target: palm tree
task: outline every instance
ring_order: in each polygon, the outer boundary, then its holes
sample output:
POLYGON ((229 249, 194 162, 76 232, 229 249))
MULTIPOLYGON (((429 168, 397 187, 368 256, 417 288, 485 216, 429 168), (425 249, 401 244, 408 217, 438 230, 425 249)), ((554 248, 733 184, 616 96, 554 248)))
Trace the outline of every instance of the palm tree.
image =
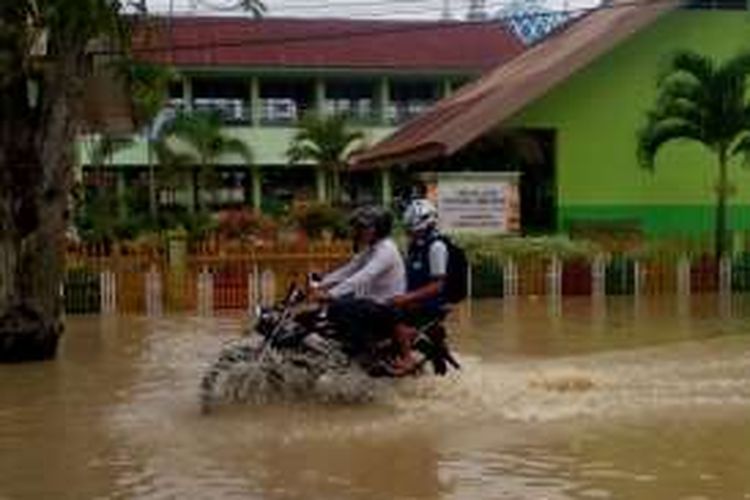
POLYGON ((682 51, 672 56, 665 71, 658 80, 658 96, 654 107, 648 114, 645 127, 638 132, 638 158, 643 167, 653 169, 658 151, 668 142, 685 139, 699 142, 716 155, 718 168, 717 199, 715 222, 715 252, 719 257, 724 254, 727 242, 727 201, 729 194, 728 163, 733 156, 743 153, 746 161, 750 160, 750 103, 747 98, 747 78, 750 71, 750 53, 742 53, 722 63, 718 63, 703 55, 692 51, 682 51))
POLYGON ((149 181, 149 213, 152 221, 156 221, 157 215, 156 184, 154 158, 156 144, 159 140, 163 120, 161 119, 165 110, 164 105, 168 98, 170 82, 174 80, 175 74, 171 68, 146 63, 130 62, 127 66, 127 74, 130 85, 134 103, 134 111, 137 121, 145 125, 146 129, 146 141, 147 161, 149 181))
MULTIPOLYGON (((188 150, 186 154, 190 156, 193 164, 198 166, 198 171, 194 170, 194 181, 193 204, 196 209, 201 210, 202 206, 199 194, 199 187, 205 183, 213 173, 216 161, 223 155, 234 154, 238 155, 248 164, 252 164, 252 153, 250 147, 244 142, 239 139, 228 136, 224 133, 221 116, 218 112, 208 111, 183 112, 164 127, 163 138, 168 144, 172 137, 188 150)), ((172 151, 172 156, 179 154, 172 151)))
MULTIPOLYGON (((160 129, 162 125, 160 118, 165 109, 164 105, 168 97, 169 84, 175 77, 174 71, 168 67, 135 61, 128 59, 122 59, 115 62, 116 71, 129 83, 131 92, 133 112, 136 124, 145 128, 149 182, 149 211, 152 221, 156 220, 157 213, 155 173, 153 160, 159 139, 160 129)), ((91 165, 98 167, 110 162, 116 153, 132 146, 135 142, 135 136, 131 135, 105 133, 91 138, 92 146, 90 158, 91 165)))
POLYGON ((340 171, 346 164, 346 160, 354 151, 364 138, 363 132, 358 130, 351 130, 345 115, 320 116, 315 114, 309 114, 303 118, 288 150, 287 155, 291 163, 310 161, 322 168, 328 175, 328 189, 334 202, 340 202, 340 171))

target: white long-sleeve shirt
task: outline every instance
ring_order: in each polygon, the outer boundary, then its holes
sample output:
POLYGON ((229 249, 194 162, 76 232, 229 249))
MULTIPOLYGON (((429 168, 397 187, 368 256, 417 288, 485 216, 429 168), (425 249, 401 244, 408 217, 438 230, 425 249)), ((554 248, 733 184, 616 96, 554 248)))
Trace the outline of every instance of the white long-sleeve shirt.
POLYGON ((325 276, 321 284, 325 286, 333 286, 329 290, 330 295, 335 298, 351 294, 359 298, 367 298, 380 303, 384 303, 396 296, 402 294, 406 291, 406 275, 404 263, 400 253, 394 241, 389 238, 385 238, 354 256, 348 263, 325 276))

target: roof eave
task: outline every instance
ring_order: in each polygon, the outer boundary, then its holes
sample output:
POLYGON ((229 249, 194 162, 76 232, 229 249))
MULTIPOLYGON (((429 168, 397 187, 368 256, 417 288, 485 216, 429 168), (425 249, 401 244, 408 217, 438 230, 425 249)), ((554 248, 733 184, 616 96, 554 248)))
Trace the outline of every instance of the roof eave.
POLYGON ((447 147, 444 143, 430 142, 418 146, 407 151, 402 150, 398 150, 391 153, 385 152, 374 155, 363 154, 361 155, 354 155, 350 160, 349 170, 353 171, 362 171, 378 169, 389 168, 402 164, 416 163, 430 160, 441 157, 446 155, 447 147))

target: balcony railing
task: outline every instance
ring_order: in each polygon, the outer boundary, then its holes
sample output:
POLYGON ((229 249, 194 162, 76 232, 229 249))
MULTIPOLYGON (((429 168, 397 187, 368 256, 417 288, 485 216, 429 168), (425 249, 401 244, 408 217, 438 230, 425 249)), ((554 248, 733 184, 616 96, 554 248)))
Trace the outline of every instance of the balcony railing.
MULTIPOLYGON (((189 106, 183 99, 170 99, 169 106, 178 111, 210 111, 219 113, 223 122, 229 125, 249 125, 253 123, 252 107, 248 101, 240 99, 195 98, 189 106)), ((292 98, 266 98, 260 100, 259 122, 263 126, 296 126, 305 113, 314 109, 313 103, 299 102, 292 98)), ((323 105, 324 115, 342 114, 347 116, 354 125, 375 125, 383 122, 380 111, 371 99, 326 99, 323 105)), ((409 101, 391 101, 386 109, 385 122, 389 124, 400 124, 423 112, 435 102, 430 100, 411 100, 409 101)))
POLYGON ((327 99, 324 104, 324 112, 327 116, 336 115, 345 115, 353 124, 363 124, 370 125, 380 123, 380 116, 371 99, 327 99))
POLYGON ((400 124, 414 117, 428 109, 436 101, 426 100, 412 100, 410 101, 392 101, 386 109, 386 119, 388 123, 395 124, 400 124))
POLYGON ((196 111, 202 111, 217 112, 221 117, 224 123, 241 125, 252 123, 252 116, 251 107, 248 102, 241 99, 211 99, 197 98, 193 100, 192 109, 196 111))
POLYGON ((295 126, 307 111, 313 109, 313 105, 309 103, 299 102, 292 98, 267 98, 261 99, 260 122, 262 125, 273 126, 295 126))

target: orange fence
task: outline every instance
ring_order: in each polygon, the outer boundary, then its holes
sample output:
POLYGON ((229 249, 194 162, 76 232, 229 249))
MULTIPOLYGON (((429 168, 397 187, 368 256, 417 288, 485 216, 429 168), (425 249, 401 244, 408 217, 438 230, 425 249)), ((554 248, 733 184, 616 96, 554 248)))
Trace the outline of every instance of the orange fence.
POLYGON ((139 314, 157 310, 171 312, 193 312, 245 310, 257 302, 270 303, 280 298, 292 282, 302 282, 309 272, 323 272, 346 260, 350 253, 347 243, 333 243, 301 246, 280 246, 253 248, 205 246, 194 247, 181 258, 171 258, 166 252, 146 247, 138 248, 109 247, 77 247, 69 249, 67 263, 70 275, 76 278, 66 286, 66 294, 78 299, 66 301, 67 309, 76 312, 115 312, 139 314), (90 293, 80 292, 85 287, 92 289, 90 293))
MULTIPOLYGON (((349 243, 343 242, 325 244, 257 246, 212 242, 190 247, 184 244, 181 248, 144 246, 99 247, 93 246, 69 248, 68 271, 65 287, 66 310, 71 313, 106 313, 147 314, 164 312, 210 314, 216 312, 247 310, 257 304, 269 304, 282 296, 292 282, 303 282, 309 272, 324 272, 345 261, 350 255, 349 243)), ((666 255, 637 259, 620 255, 601 255, 590 258, 579 257, 566 259, 553 256, 542 256, 513 259, 485 255, 474 261, 470 273, 471 291, 475 297, 566 295, 590 296, 595 294, 618 295, 640 294, 651 295, 750 291, 750 252, 719 261, 708 255, 666 255)))

